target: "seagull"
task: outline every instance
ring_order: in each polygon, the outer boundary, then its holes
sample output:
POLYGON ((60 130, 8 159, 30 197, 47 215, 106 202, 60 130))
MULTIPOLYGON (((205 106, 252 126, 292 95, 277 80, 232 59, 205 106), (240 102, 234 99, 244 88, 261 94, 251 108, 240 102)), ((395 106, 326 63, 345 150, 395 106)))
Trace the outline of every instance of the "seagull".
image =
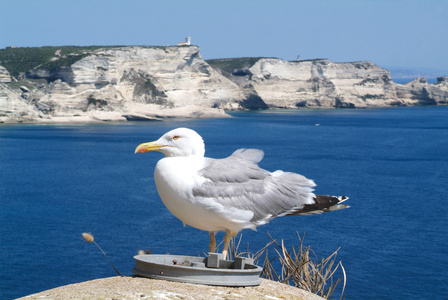
POLYGON ((318 213, 346 208, 349 206, 340 204, 347 200, 347 196, 339 196, 317 195, 313 194, 314 181, 296 173, 279 171, 271 172, 263 169, 258 166, 264 155, 263 150, 253 149, 239 149, 227 158, 217 159, 205 157, 205 146, 202 138, 196 131, 186 128, 177 128, 166 133, 156 141, 141 144, 136 148, 135 153, 143 153, 157 150, 166 156, 159 160, 155 167, 154 178, 159 196, 169 211, 186 225, 209 232, 210 236, 209 252, 216 252, 216 232, 225 231, 223 253, 226 259, 231 239, 240 231, 247 228, 255 230, 257 226, 265 224, 276 217, 318 213))

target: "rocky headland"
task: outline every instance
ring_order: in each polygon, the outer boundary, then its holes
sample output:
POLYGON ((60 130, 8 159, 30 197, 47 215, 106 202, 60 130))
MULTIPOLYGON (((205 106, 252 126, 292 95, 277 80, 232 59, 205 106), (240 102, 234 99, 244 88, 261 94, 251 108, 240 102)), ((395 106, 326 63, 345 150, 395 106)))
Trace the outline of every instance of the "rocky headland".
POLYGON ((157 120, 174 117, 193 118, 226 117, 225 111, 236 110, 307 108, 360 108, 419 105, 439 105, 448 104, 448 77, 441 77, 432 85, 420 77, 406 84, 396 84, 391 79, 390 72, 370 62, 357 62, 335 63, 326 59, 290 61, 274 58, 242 58, 220 59, 204 61, 197 46, 148 47, 125 46, 118 47, 59 47, 6 49, 0 50, 0 121, 5 123, 34 122, 52 123, 157 120), (30 57, 22 53, 45 50, 52 53, 48 57, 36 59, 34 63, 30 57))

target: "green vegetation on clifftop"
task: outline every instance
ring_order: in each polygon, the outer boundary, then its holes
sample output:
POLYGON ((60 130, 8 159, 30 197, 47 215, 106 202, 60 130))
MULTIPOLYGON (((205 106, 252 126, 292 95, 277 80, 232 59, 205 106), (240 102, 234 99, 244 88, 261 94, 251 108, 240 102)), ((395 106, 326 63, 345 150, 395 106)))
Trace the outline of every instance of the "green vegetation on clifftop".
POLYGON ((0 49, 0 64, 8 70, 12 76, 17 76, 20 74, 42 65, 42 69, 52 70, 58 67, 72 64, 83 57, 83 53, 101 48, 103 47, 95 46, 80 47, 76 46, 63 46, 61 47, 48 46, 44 47, 38 47, 16 48, 0 49), (60 57, 55 56, 58 50, 60 50, 60 57), (51 61, 52 58, 58 58, 57 60, 51 61))
MULTIPOLYGON (((98 49, 109 48, 134 47, 135 46, 46 46, 44 47, 34 47, 14 48, 0 49, 0 65, 6 68, 12 76, 17 77, 20 73, 24 73, 38 67, 41 69, 51 71, 63 66, 69 66, 85 57, 90 53, 98 49)), ((161 48, 167 48, 162 46, 140 46, 138 47, 161 48)))

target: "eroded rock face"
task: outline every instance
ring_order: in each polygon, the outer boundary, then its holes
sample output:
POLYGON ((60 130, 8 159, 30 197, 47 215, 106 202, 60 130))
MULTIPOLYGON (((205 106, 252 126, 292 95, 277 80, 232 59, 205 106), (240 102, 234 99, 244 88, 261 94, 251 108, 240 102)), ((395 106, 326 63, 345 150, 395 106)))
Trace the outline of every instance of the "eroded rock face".
POLYGON ((12 90, 8 88, 6 84, 0 82, 0 122, 4 120, 8 120, 10 122, 22 122, 33 121, 39 118, 44 117, 44 114, 37 109, 36 106, 31 103, 26 99, 25 99, 19 94, 12 90))
POLYGON ((206 108, 225 108, 228 103, 241 96, 241 92, 235 84, 220 75, 204 62, 199 53, 199 47, 177 47, 157 48, 129 47, 100 50, 72 65, 69 71, 65 70, 59 77, 65 85, 57 84, 51 87, 51 93, 42 99, 43 102, 69 102, 62 106, 70 105, 74 108, 85 111, 92 110, 106 110, 121 111, 127 114, 133 113, 133 103, 154 104, 166 109, 193 105, 202 106, 206 108))
POLYGON ((397 97, 401 99, 409 99, 416 104, 423 105, 433 105, 448 104, 448 77, 444 76, 438 78, 436 83, 432 84, 428 84, 427 80, 423 78, 418 78, 405 84, 396 86, 397 97))
POLYGON ((11 78, 10 74, 7 70, 7 69, 1 66, 0 67, 0 82, 3 83, 11 83, 11 78))

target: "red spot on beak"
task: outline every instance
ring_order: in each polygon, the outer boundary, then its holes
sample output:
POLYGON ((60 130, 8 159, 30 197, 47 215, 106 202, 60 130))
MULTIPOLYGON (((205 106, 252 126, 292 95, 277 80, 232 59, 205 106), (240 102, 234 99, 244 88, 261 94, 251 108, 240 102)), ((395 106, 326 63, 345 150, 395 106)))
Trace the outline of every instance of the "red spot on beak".
POLYGON ((144 148, 141 148, 137 150, 137 153, 144 153, 148 151, 144 148))

